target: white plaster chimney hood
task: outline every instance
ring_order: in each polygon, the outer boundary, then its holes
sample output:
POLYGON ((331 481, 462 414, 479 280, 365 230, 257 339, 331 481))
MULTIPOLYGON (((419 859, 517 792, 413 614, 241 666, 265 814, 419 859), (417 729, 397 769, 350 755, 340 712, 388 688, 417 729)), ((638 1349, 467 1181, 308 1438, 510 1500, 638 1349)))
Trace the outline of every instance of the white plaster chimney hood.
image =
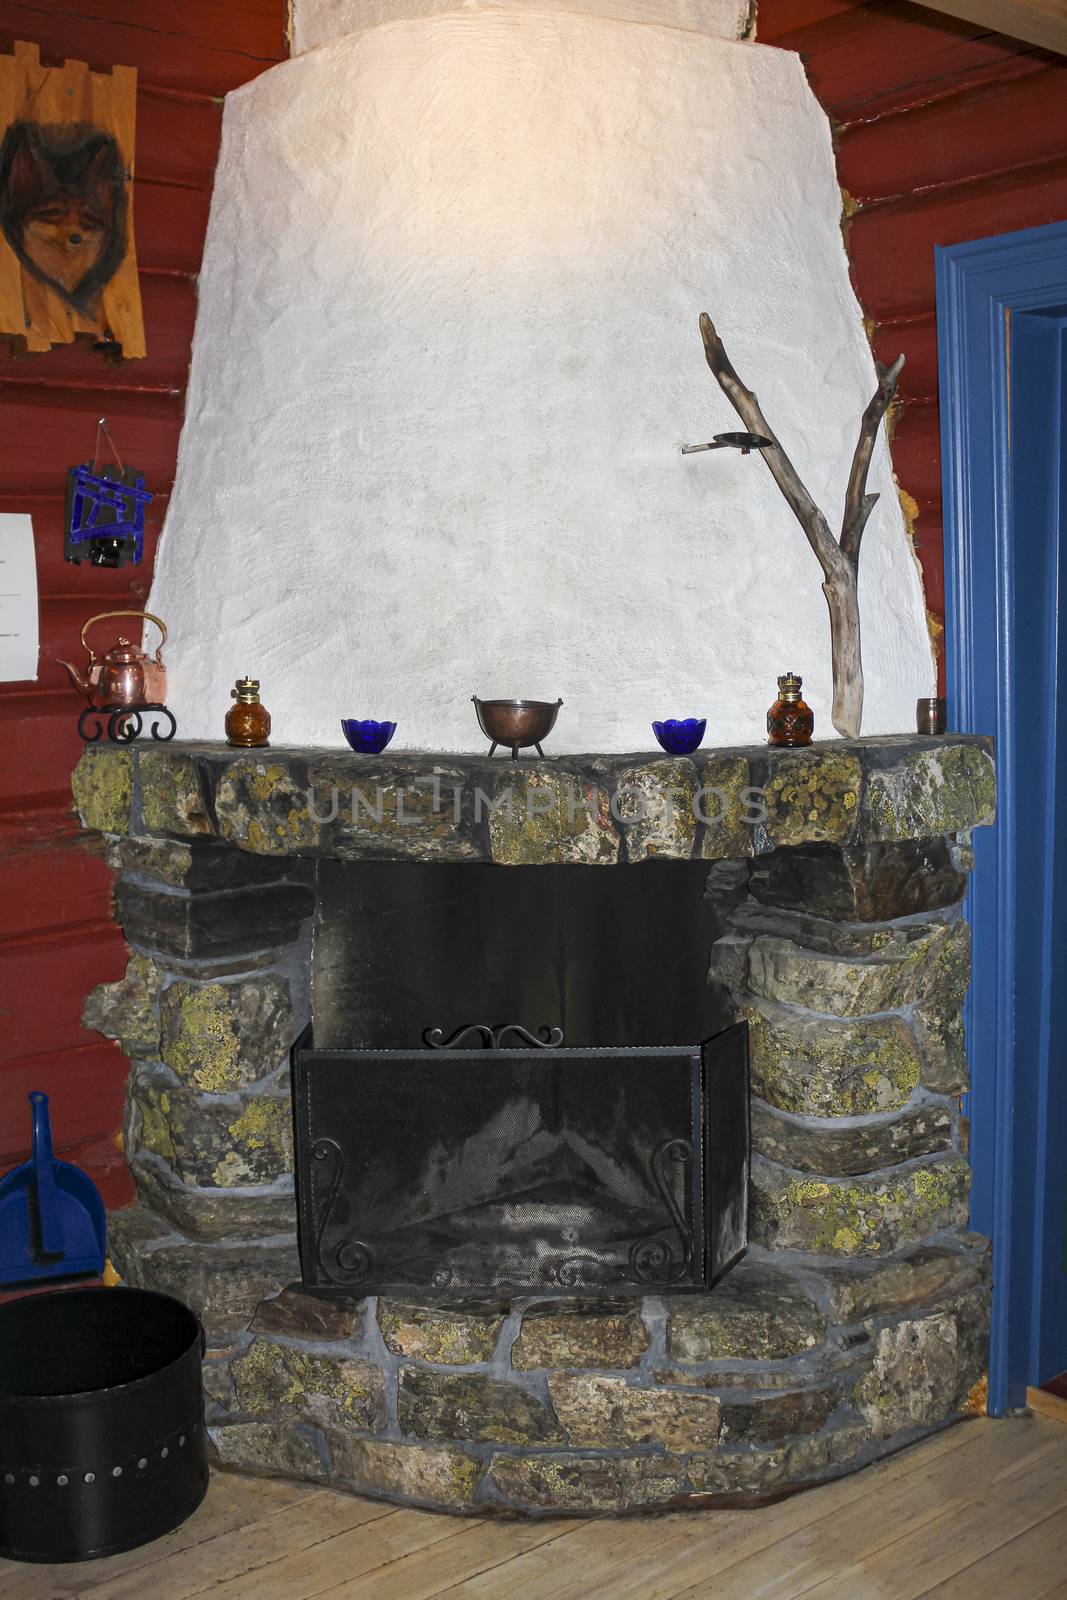
MULTIPOLYGON (((183 737, 218 737, 235 676, 259 676, 279 744, 339 744, 342 715, 396 719, 398 748, 483 749, 469 696, 564 697, 550 751, 651 749, 653 717, 708 715, 708 744, 760 741, 779 671, 800 670, 821 737, 831 737, 829 629, 818 564, 757 454, 680 455, 680 445, 740 426, 705 365, 696 317, 709 310, 739 369, 831 523, 838 521, 861 411, 874 390, 874 367, 848 276, 829 128, 794 54, 740 40, 748 8, 736 0, 296 0, 295 56, 229 96, 203 269, 193 364, 177 481, 158 557, 150 604, 171 626, 172 701, 183 737)), ((866 532, 860 582, 866 676, 865 734, 913 730, 915 696, 934 692, 921 586, 882 441, 868 483, 883 496, 866 532)))

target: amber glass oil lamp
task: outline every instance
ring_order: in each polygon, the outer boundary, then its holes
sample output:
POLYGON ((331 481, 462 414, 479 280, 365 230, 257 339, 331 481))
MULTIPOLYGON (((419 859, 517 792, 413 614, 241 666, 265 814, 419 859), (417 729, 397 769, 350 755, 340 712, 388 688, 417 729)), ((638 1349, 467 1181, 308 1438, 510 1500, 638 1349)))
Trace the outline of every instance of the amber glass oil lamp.
POLYGON ((811 744, 814 725, 814 713, 801 697, 802 679, 798 674, 788 672, 778 678, 779 697, 767 713, 768 744, 773 746, 797 747, 811 744))
POLYGON ((225 728, 228 745, 251 748, 268 746, 271 727, 271 716, 259 700, 260 682, 247 676, 238 680, 231 692, 231 697, 236 703, 228 710, 225 720, 225 728))

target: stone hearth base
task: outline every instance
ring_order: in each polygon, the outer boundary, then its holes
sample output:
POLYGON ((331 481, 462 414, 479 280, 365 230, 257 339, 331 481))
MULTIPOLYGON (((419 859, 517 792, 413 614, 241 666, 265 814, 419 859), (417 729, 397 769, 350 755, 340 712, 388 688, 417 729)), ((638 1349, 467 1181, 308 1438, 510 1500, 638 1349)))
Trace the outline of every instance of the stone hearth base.
POLYGON ((969 935, 959 907, 972 861, 968 830, 993 819, 994 775, 987 741, 955 737, 938 740, 887 739, 790 751, 702 752, 692 760, 596 756, 542 764, 397 755, 371 764, 311 751, 238 755, 215 747, 87 750, 74 780, 83 820, 110 835, 118 914, 135 952, 124 980, 93 992, 84 1020, 119 1041, 132 1059, 125 1138, 139 1205, 111 1219, 111 1255, 129 1283, 173 1292, 198 1309, 208 1331, 209 1423, 220 1462, 448 1510, 553 1515, 750 1501, 850 1471, 956 1418, 984 1369, 989 1293, 985 1244, 965 1231, 970 1171, 959 1097, 968 1082, 960 1010, 969 974, 969 935), (709 952, 709 975, 749 1024, 753 1088, 750 1253, 709 1295, 626 1302, 538 1300, 410 1305, 378 1300, 316 1301, 298 1292, 288 1052, 308 1013, 309 944, 321 858, 565 864, 654 874, 653 856, 703 861, 722 933, 709 952), (332 816, 308 805, 309 779, 350 790, 332 816), (718 821, 689 804, 704 786, 725 798, 718 821), (389 801, 371 816, 350 789, 356 778, 389 801), (515 810, 478 808, 502 786, 515 792, 515 810), (763 821, 744 821, 750 788, 763 795, 763 821))
MULTIPOLYGON (((957 1231, 885 1262, 814 1267, 804 1259, 755 1250, 708 1296, 618 1301, 437 1302, 325 1301, 288 1289, 258 1306, 248 1332, 210 1351, 205 1368, 210 1430, 219 1462, 235 1469, 305 1478, 364 1494, 456 1512, 561 1515, 751 1503, 852 1471, 957 1418, 985 1365, 989 1263, 984 1239, 957 1231)), ((151 1255, 135 1256, 120 1215, 118 1249, 133 1282, 152 1283, 151 1255)))

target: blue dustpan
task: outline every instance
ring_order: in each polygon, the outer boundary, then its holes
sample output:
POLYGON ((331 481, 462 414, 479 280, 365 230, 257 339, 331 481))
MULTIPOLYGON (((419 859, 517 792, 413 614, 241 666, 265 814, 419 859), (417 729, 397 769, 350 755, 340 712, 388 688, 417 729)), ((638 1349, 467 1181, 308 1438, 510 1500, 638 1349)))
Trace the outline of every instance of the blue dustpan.
POLYGON ((53 1157, 47 1094, 37 1091, 29 1095, 32 1111, 32 1158, 0 1179, 0 1285, 101 1273, 104 1268, 106 1241, 105 1211, 99 1192, 90 1178, 76 1167, 53 1157))

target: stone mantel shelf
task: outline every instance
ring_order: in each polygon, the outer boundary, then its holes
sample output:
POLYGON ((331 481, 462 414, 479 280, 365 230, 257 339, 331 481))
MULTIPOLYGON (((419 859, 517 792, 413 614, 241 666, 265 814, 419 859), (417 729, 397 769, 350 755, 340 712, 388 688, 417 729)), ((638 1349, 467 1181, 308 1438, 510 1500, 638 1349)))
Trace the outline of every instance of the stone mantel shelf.
POLYGON ((608 865, 654 858, 715 860, 759 856, 779 847, 824 844, 859 847, 961 833, 995 820, 995 772, 991 738, 951 733, 940 737, 901 735, 818 743, 800 750, 759 746, 702 749, 683 759, 655 752, 550 756, 542 760, 391 749, 376 757, 323 748, 234 749, 220 743, 86 747, 74 773, 73 790, 83 824, 106 834, 223 842, 255 856, 608 865))

